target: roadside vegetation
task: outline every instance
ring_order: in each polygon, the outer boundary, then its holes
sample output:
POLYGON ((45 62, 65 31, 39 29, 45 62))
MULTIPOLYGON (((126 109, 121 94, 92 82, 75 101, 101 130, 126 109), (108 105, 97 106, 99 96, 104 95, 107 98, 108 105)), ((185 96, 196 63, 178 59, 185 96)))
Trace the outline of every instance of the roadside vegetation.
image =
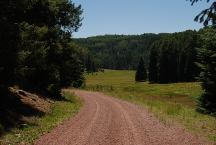
POLYGON ((165 124, 170 125, 174 123, 178 123, 182 125, 187 129, 199 136, 206 137, 211 140, 216 141, 216 118, 211 116, 202 114, 196 111, 197 98, 203 93, 201 86, 199 82, 182 83, 160 84, 150 84, 147 82, 136 83, 134 79, 135 75, 135 71, 125 71, 105 70, 105 72, 100 72, 93 75, 89 74, 88 76, 86 73, 86 89, 94 91, 100 91, 121 99, 138 104, 142 105, 145 107, 157 117, 165 124))
POLYGON ((82 101, 77 97, 72 94, 66 90, 63 92, 64 100, 62 101, 55 101, 51 103, 50 112, 49 112, 44 115, 40 117, 35 116, 27 119, 29 121, 22 125, 20 125, 16 128, 14 128, 8 132, 0 138, 0 144, 8 144, 12 145, 19 144, 31 144, 40 136, 47 133, 60 124, 64 121, 74 116, 82 105, 82 101))
MULTIPOLYGON (((84 83, 84 79, 83 75, 84 71, 83 58, 84 52, 84 48, 77 45, 72 41, 72 34, 78 30, 81 26, 82 16, 83 11, 80 5, 76 4, 72 1, 68 0, 32 0, 17 1, 11 0, 2 0, 0 3, 0 65, 0 95, 1 99, 0 104, 0 138, 2 133, 7 133, 8 128, 16 130, 16 124, 19 124, 23 114, 28 115, 35 119, 38 124, 43 124, 38 117, 43 116, 47 112, 41 112, 34 109, 33 110, 34 104, 27 105, 18 97, 12 93, 11 93, 10 88, 17 88, 42 96, 46 99, 51 99, 58 102, 62 100, 64 105, 64 98, 61 93, 61 89, 67 87, 81 87, 84 83)), ((55 108, 59 108, 58 103, 55 103, 53 112, 46 117, 48 121, 56 121, 59 117, 59 121, 62 116, 58 116, 58 113, 63 115, 68 113, 63 107, 56 111, 55 108)), ((26 140, 34 139, 36 135, 33 135, 30 128, 30 135, 26 140)), ((44 131, 37 124, 34 128, 37 134, 39 130, 44 131)), ((44 125, 45 129, 51 127, 44 125)), ((32 100, 36 100, 39 98, 32 98, 32 100)), ((74 110, 72 105, 71 111, 74 110)))

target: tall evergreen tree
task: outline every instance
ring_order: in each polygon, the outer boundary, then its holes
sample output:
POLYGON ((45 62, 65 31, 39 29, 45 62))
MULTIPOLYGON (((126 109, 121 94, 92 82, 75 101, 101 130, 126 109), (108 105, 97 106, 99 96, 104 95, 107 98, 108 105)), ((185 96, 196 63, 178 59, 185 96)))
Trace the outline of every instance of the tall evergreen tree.
POLYGON ((54 97, 56 96, 60 96, 60 88, 66 85, 63 84, 61 79, 67 79, 67 84, 72 84, 68 82, 71 82, 82 79, 82 68, 79 62, 80 58, 76 57, 77 53, 71 48, 67 46, 71 41, 71 34, 81 26, 81 15, 82 13, 81 6, 76 6, 71 0, 63 0, 59 1, 55 0, 51 1, 47 0, 36 0, 32 1, 28 0, 24 1, 6 0, 2 0, 0 3, 0 22, 1 26, 0 31, 0 87, 6 87, 13 85, 18 85, 24 89, 30 89, 36 91, 40 91, 54 97), (64 54, 64 49, 71 49, 73 51, 67 54, 71 57, 65 57, 63 62, 61 61, 64 54), (73 78, 67 76, 63 77, 62 74, 75 76, 73 78), (68 71, 72 68, 76 68, 77 71, 68 71), (69 63, 74 67, 70 67, 64 63, 69 63), (64 65, 64 71, 60 70, 64 65), (74 79, 69 81, 68 78, 74 79))
POLYGON ((173 38, 169 40, 168 43, 168 49, 167 53, 168 59, 167 74, 168 78, 167 76, 168 80, 166 80, 170 83, 175 82, 177 82, 177 68, 178 68, 177 64, 178 52, 177 47, 177 43, 175 38, 173 38))
POLYGON ((141 57, 138 65, 135 77, 135 80, 138 82, 146 81, 147 79, 147 72, 143 58, 144 57, 141 57))
POLYGON ((216 30, 211 28, 208 28, 203 30, 204 32, 201 37, 202 39, 202 47, 198 52, 198 56, 200 60, 199 66, 201 69, 200 79, 202 82, 202 86, 204 90, 204 92, 200 98, 199 99, 199 106, 198 110, 204 113, 211 113, 215 115, 216 115, 216 30))
POLYGON ((19 23, 23 20, 24 12, 23 8, 22 10, 23 4, 21 1, 7 0, 3 0, 1 1, 0 2, 0 50, 0 89, 3 87, 7 88, 8 86, 13 84, 14 82, 14 74, 15 68, 17 65, 17 53, 20 48, 20 39, 21 39, 19 34, 20 30, 19 27, 19 23))
POLYGON ((92 73, 97 72, 97 68, 95 64, 95 62, 90 54, 87 55, 86 63, 86 67, 85 65, 87 73, 92 73))
POLYGON ((86 69, 87 73, 91 73, 92 71, 92 60, 90 55, 88 54, 86 61, 86 69))
POLYGON ((92 72, 96 72, 97 70, 96 69, 95 62, 93 60, 91 65, 92 67, 92 72))
MULTIPOLYGON (((198 65, 201 69, 200 79, 202 82, 202 86, 204 90, 204 92, 200 98, 199 99, 199 103, 198 110, 204 113, 211 113, 215 115, 216 115, 216 46, 216 17, 216 1, 213 1, 211 6, 208 8, 203 10, 200 14, 196 16, 195 21, 199 21, 199 22, 204 24, 204 26, 211 25, 213 27, 202 30, 201 39, 201 49, 198 50, 198 57, 200 61, 198 65)), ((190 0, 192 3, 192 5, 196 2, 200 1, 198 0, 190 0)), ((208 3, 211 0, 207 0, 208 3)))
POLYGON ((167 42, 165 41, 164 40, 163 44, 160 45, 162 46, 160 52, 161 50, 160 55, 159 61, 158 74, 158 79, 159 83, 168 83, 169 81, 169 77, 168 70, 169 62, 168 55, 167 42))
POLYGON ((178 62, 177 77, 179 82, 184 81, 185 81, 185 71, 186 57, 186 52, 183 50, 182 49, 179 53, 178 59, 177 63, 178 62))
POLYGON ((149 69, 148 68, 149 72, 148 77, 149 77, 149 81, 150 83, 154 83, 158 82, 158 59, 159 55, 158 51, 159 45, 158 43, 154 43, 151 49, 150 54, 149 69))

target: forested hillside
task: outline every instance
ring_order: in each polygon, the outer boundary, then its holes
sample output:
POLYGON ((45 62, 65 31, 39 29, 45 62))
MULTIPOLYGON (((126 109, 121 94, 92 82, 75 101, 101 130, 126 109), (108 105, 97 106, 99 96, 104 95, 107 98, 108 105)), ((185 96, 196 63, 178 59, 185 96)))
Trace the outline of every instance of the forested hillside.
POLYGON ((150 50, 150 45, 151 47, 152 43, 169 34, 144 34, 142 35, 108 35, 85 38, 75 39, 75 42, 82 46, 86 47, 88 50, 90 55, 93 59, 95 62, 97 67, 101 68, 110 69, 134 69, 136 68, 138 63, 141 56, 144 56, 144 59, 145 63, 148 63, 148 58, 150 50))
POLYGON ((194 49, 198 47, 198 32, 190 30, 188 31, 170 34, 147 34, 130 36, 122 35, 109 35, 92 37, 84 39, 75 39, 75 42, 87 48, 91 57, 95 63, 97 67, 101 68, 110 69, 117 69, 121 70, 136 69, 138 65, 139 60, 141 56, 144 58, 144 62, 148 69, 150 82, 159 82, 164 83, 168 82, 189 81, 193 81, 198 74, 198 70, 195 64, 196 60, 196 50, 194 49))

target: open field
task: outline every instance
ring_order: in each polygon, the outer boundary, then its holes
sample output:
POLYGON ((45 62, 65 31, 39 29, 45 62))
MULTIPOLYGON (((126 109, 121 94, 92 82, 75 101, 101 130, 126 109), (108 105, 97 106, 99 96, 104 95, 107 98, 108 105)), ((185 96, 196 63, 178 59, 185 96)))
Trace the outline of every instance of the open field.
POLYGON ((181 124, 182 125, 193 133, 202 136, 206 137, 211 140, 216 141, 216 118, 206 115, 201 114, 195 111, 196 105, 196 99, 202 92, 199 82, 193 83, 186 83, 164 84, 148 84, 147 82, 139 83, 135 83, 134 79, 135 71, 125 71, 105 70, 105 73, 98 73, 93 75, 89 74, 88 76, 86 73, 86 90, 101 91, 116 97, 135 103, 143 105, 149 109, 149 111, 153 112, 155 116, 159 118, 163 122, 168 125, 175 123, 181 124))
POLYGON ((78 98, 76 97, 72 94, 68 92, 64 92, 64 94, 65 100, 61 101, 56 101, 51 103, 51 111, 43 116, 39 117, 40 116, 29 118, 28 117, 28 122, 24 126, 15 128, 8 132, 0 138, 0 144, 11 144, 9 145, 18 144, 31 144, 40 136, 47 133, 60 124, 64 121, 70 118, 76 114, 81 106, 82 106, 82 101, 78 98))

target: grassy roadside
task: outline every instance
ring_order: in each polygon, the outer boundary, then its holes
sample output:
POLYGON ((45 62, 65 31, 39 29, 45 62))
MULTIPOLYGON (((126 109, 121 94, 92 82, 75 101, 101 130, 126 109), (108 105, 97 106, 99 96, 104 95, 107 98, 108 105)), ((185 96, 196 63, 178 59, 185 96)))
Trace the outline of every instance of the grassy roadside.
POLYGON ((34 141, 36 139, 43 134, 48 132, 61 123, 72 116, 74 116, 82 105, 82 101, 77 97, 70 93, 66 91, 64 91, 64 95, 65 99, 64 101, 55 101, 51 106, 51 111, 47 114, 41 117, 35 117, 31 119, 31 123, 30 124, 26 124, 24 127, 11 130, 10 132, 5 134, 0 140, 0 144, 10 144, 10 145, 22 143, 20 144, 32 144, 34 141))
POLYGON ((135 71, 122 71, 106 70, 105 73, 99 73, 96 75, 86 75, 86 90, 101 91, 118 98, 142 105, 150 111, 164 123, 168 125, 172 124, 177 123, 183 126, 188 130, 195 134, 199 136, 205 137, 212 141, 216 141, 216 118, 206 115, 201 114, 195 111, 196 105, 196 97, 203 93, 199 83, 187 83, 163 84, 150 84, 146 82, 142 83, 135 83, 134 80, 135 71))

